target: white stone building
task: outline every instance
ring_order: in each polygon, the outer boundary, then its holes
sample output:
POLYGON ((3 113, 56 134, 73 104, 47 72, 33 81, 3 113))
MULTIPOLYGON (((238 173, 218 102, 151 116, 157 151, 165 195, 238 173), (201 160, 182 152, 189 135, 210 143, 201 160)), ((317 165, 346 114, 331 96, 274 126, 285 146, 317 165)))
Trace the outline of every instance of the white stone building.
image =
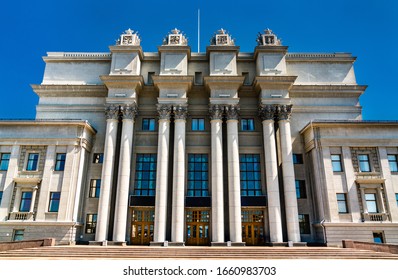
POLYGON ((270 29, 259 35, 253 53, 242 53, 226 31, 221 29, 215 33, 205 53, 192 53, 184 35, 177 28, 169 33, 156 53, 143 52, 138 34, 128 29, 108 53, 49 53, 43 58, 46 64, 42 84, 32 86, 39 99, 35 121, 0 121, 0 241, 54 237, 59 244, 87 243, 148 244, 155 246, 174 245, 249 245, 321 243, 341 245, 341 239, 398 243, 398 124, 394 122, 376 122, 362 121, 359 99, 367 87, 356 83, 353 65, 355 57, 348 53, 290 53, 270 29))

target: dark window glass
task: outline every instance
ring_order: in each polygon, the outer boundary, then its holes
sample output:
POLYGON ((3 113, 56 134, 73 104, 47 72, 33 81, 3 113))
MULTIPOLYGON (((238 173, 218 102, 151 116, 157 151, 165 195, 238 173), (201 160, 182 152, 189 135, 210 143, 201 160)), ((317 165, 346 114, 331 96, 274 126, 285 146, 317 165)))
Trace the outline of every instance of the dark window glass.
POLYGON ((338 193, 336 194, 338 206, 338 212, 341 213, 348 213, 347 203, 346 198, 346 194, 344 193, 338 193))
POLYGON ((262 196, 261 177, 261 170, 260 155, 256 154, 240 154, 240 166, 241 196, 262 196))
POLYGON ((382 232, 373 232, 373 238, 375 243, 384 243, 384 239, 383 234, 382 232))
POLYGON ((85 232, 88 234, 92 234, 96 232, 97 216, 97 214, 87 214, 86 219, 86 223, 85 232))
POLYGON ((145 131, 155 131, 155 119, 153 118, 143 118, 142 121, 142 130, 145 131))
POLYGON ((103 153, 95 153, 93 157, 93 163, 97 163, 99 164, 103 163, 103 153))
POLYGON ((209 196, 208 179, 208 154, 188 154, 188 179, 187 196, 194 197, 198 197, 209 196))
POLYGON ((148 77, 147 84, 149 85, 153 85, 153 77, 155 74, 155 72, 148 72, 148 77))
POLYGON ((192 123, 191 125, 192 131, 204 131, 205 129, 205 123, 203 118, 194 118, 192 119, 192 123))
POLYGON ((297 199, 298 198, 307 198, 306 192, 306 188, 305 181, 303 180, 295 180, 296 192, 297 199))
POLYGON ((371 170, 369 159, 369 156, 365 154, 361 155, 358 155, 359 167, 360 172, 370 172, 371 170))
POLYGON ((6 171, 8 168, 10 157, 10 153, 2 153, 0 156, 0 171, 6 171))
POLYGON ((56 156, 55 172, 56 171, 63 171, 65 166, 66 154, 64 153, 58 153, 56 156))
POLYGON ((89 197, 92 198, 99 198, 100 194, 101 179, 91 179, 90 182, 90 186, 89 197))
POLYGON ((368 213, 378 213, 378 208, 377 204, 376 195, 375 193, 367 193, 369 194, 365 194, 365 198, 367 207, 368 213))
POLYGON ((342 168, 341 155, 339 154, 333 154, 335 155, 331 155, 332 166, 332 170, 335 172, 341 172, 343 171, 342 168))
POLYGON ((3 191, 0 191, 0 207, 1 205, 3 195, 3 191))
POLYGON ((388 159, 391 173, 392 172, 398 172, 398 168, 397 155, 388 155, 388 159))
POLYGON ((52 212, 58 212, 59 207, 60 197, 61 193, 59 192, 50 192, 49 210, 47 211, 52 212))
POLYGON ((249 72, 242 72, 242 76, 244 77, 244 85, 250 85, 251 83, 249 79, 249 72))
POLYGON ((398 194, 395 194, 397 205, 398 207, 398 194))
POLYGON ((310 234, 310 228, 309 215, 307 214, 299 214, 299 222, 300 234, 310 234))
POLYGON ((303 155, 301 154, 293 154, 293 163, 296 164, 303 164, 303 155))
POLYGON ((136 162, 135 181, 134 191, 134 195, 141 196, 154 196, 156 191, 156 154, 137 154, 136 162))
POLYGON ((255 127, 254 129, 254 119, 252 118, 244 118, 242 119, 241 120, 241 130, 244 131, 254 131, 255 127))
POLYGON ((29 153, 28 155, 28 159, 26 169, 28 171, 36 171, 38 166, 39 154, 37 153, 29 153))
POLYGON ((24 230, 14 230, 13 237, 13 241, 19 241, 23 240, 24 236, 24 230))
POLYGON ((19 211, 22 212, 29 212, 31 207, 32 199, 32 192, 22 192, 21 197, 21 199, 19 211))
POLYGON ((202 72, 195 72, 195 85, 202 85, 203 83, 202 72))

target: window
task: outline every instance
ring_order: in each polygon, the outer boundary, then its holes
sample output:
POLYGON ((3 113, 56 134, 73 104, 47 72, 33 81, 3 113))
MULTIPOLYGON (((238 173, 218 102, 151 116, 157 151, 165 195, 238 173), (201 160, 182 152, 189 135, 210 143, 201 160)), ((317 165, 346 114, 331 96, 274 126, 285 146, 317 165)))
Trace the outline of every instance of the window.
POLYGON ((384 241, 383 232, 373 232, 373 235, 374 243, 384 243, 384 241))
POLYGON ((371 171, 369 159, 369 155, 365 154, 361 155, 358 155, 359 167, 360 172, 369 172, 371 171))
POLYGON ((0 171, 6 171, 8 168, 10 157, 10 153, 2 153, 0 156, 0 171))
POLYGON ((296 191, 296 195, 298 199, 305 198, 307 198, 306 192, 306 188, 305 181, 303 180, 295 180, 296 191))
POLYGON ((38 166, 39 154, 37 153, 29 153, 26 167, 26 171, 36 171, 38 166))
POLYGON ((256 154, 240 154, 240 166, 241 192, 241 196, 262 196, 261 179, 261 174, 260 155, 256 154))
POLYGON ((250 85, 251 84, 249 78, 249 72, 242 72, 242 76, 244 77, 244 83, 242 84, 246 85, 250 85))
POLYGON ((337 193, 336 196, 337 196, 338 210, 339 213, 348 213, 347 203, 346 198, 346 194, 344 193, 337 193))
POLYGON ((296 164, 303 164, 303 155, 301 154, 293 154, 293 163, 296 164))
POLYGON ((205 129, 205 122, 203 118, 193 118, 191 123, 191 127, 192 131, 204 131, 205 129))
POLYGON ((241 130, 244 131, 254 131, 254 119, 252 118, 244 118, 242 119, 241 120, 241 130))
POLYGON ((398 172, 398 166, 397 155, 388 155, 388 159, 391 173, 392 172, 398 172))
POLYGON ((155 131, 155 119, 153 118, 143 118, 142 121, 142 130, 145 131, 155 131))
POLYGON ((96 232, 97 214, 87 214, 86 218, 86 222, 85 233, 90 234, 94 234, 96 232))
POLYGON ((24 230, 19 229, 15 229, 13 233, 13 241, 19 241, 23 240, 24 234, 24 230))
MULTIPOLYGON (((398 207, 398 194, 397 193, 395 194, 397 205, 398 207)), ((1 202, 1 198, 0 200, 1 202)))
POLYGON ((147 83, 149 85, 153 85, 153 77, 155 74, 155 72, 148 72, 148 76, 147 83))
POLYGON ((331 155, 332 168, 333 172, 341 172, 343 171, 342 167, 341 156, 340 154, 333 154, 335 155, 331 155))
POLYGON ((90 184, 89 197, 92 198, 99 198, 100 193, 100 189, 101 181, 100 179, 91 179, 90 184))
POLYGON ((64 153, 57 153, 56 158, 55 171, 63 171, 65 166, 66 154, 64 153))
POLYGON ((32 193, 31 191, 29 192, 22 192, 20 206, 19 211, 22 212, 30 212, 31 205, 32 201, 32 193))
POLYGON ((195 85, 202 85, 203 83, 202 72, 195 72, 195 81, 194 79, 195 85))
POLYGON ((209 196, 208 181, 208 154, 188 154, 188 185, 187 196, 194 197, 200 197, 209 196))
POLYGON ((1 205, 3 195, 3 191, 0 191, 0 207, 1 205))
POLYGON ((309 215, 307 214, 299 214, 299 224, 300 234, 310 234, 310 230, 309 215))
POLYGON ((49 207, 48 211, 51 212, 58 212, 59 207, 60 197, 61 193, 59 192, 50 192, 50 196, 49 207))
POLYGON ((137 154, 136 163, 135 182, 134 191, 134 195, 141 196, 154 196, 156 191, 155 189, 156 183, 156 154, 137 154))
POLYGON ((365 194, 365 196, 366 204, 368 212, 369 213, 378 213, 378 210, 376 198, 376 194, 374 193, 369 193, 365 194))
POLYGON ((103 153, 94 153, 93 158, 93 163, 95 163, 99 164, 103 163, 103 153))

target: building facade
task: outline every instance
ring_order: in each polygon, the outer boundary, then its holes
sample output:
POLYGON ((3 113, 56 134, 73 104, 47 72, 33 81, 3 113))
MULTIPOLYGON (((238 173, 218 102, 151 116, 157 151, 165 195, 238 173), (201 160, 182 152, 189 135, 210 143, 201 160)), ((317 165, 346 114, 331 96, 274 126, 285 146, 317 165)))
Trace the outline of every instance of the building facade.
POLYGON ((184 33, 174 28, 166 37, 156 53, 143 52, 138 34, 130 29, 122 34, 109 53, 49 53, 43 58, 46 64, 42 84, 31 86, 39 98, 35 121, 0 121, 0 241, 53 237, 60 244, 86 243, 167 246, 197 245, 228 246, 320 243, 340 246, 343 239, 398 243, 398 124, 394 122, 371 122, 362 120, 359 98, 367 87, 356 83, 353 65, 355 57, 348 53, 290 53, 269 28, 258 35, 254 53, 243 53, 224 29, 215 32, 205 53, 192 53, 184 33))

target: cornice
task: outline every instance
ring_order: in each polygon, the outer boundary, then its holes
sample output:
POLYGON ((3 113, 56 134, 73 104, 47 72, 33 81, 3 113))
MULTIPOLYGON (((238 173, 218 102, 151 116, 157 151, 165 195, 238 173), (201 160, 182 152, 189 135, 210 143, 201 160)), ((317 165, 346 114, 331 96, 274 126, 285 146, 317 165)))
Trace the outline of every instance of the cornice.
POLYGON ((287 53, 286 56, 286 62, 340 62, 348 62, 352 63, 355 62, 356 58, 357 57, 353 57, 351 53, 287 53))
POLYGON ((81 126, 90 131, 93 135, 97 133, 96 129, 87 121, 83 120, 0 120, 0 126, 13 126, 17 125, 24 126, 63 126, 61 127, 70 126, 81 126))
POLYGON ((153 75, 152 78, 154 82, 155 87, 159 88, 163 87, 167 88, 172 87, 176 88, 183 87, 187 90, 189 90, 192 86, 194 78, 194 76, 189 76, 169 75, 153 75))
POLYGON ((348 84, 335 85, 329 84, 331 85, 293 85, 288 93, 292 97, 314 97, 318 96, 327 97, 334 97, 342 95, 346 97, 359 97, 363 94, 367 87, 366 85, 346 85, 348 84))
POLYGON ((31 85, 34 92, 40 97, 63 97, 61 96, 70 97, 107 97, 107 89, 105 85, 48 85, 42 84, 40 85, 31 85))
POLYGON ((186 53, 188 57, 189 60, 191 56, 191 50, 190 46, 186 46, 182 45, 181 46, 171 45, 161 45, 163 46, 158 46, 158 50, 159 54, 164 53, 186 53))
POLYGON ((110 62, 111 60, 111 53, 92 53, 86 52, 88 53, 82 52, 47 52, 47 56, 42 57, 45 62, 56 62, 77 61, 103 61, 110 62))
POLYGON ((143 59, 144 55, 141 46, 127 45, 116 45, 112 46, 109 46, 111 53, 138 53, 139 56, 141 60, 143 59))
POLYGON ((142 75, 101 75, 100 78, 104 83, 108 89, 111 88, 132 88, 136 89, 141 88, 144 82, 142 75))
POLYGON ((286 54, 288 49, 288 46, 277 46, 271 45, 273 46, 256 46, 254 52, 254 59, 258 59, 257 58, 260 53, 275 53, 286 54))
POLYGON ((253 84, 256 90, 271 89, 283 89, 290 90, 290 89, 297 78, 297 76, 256 76, 254 81, 253 84))
POLYGON ((212 89, 234 89, 238 90, 243 84, 245 77, 243 76, 208 76, 204 77, 204 83, 207 88, 212 89))

